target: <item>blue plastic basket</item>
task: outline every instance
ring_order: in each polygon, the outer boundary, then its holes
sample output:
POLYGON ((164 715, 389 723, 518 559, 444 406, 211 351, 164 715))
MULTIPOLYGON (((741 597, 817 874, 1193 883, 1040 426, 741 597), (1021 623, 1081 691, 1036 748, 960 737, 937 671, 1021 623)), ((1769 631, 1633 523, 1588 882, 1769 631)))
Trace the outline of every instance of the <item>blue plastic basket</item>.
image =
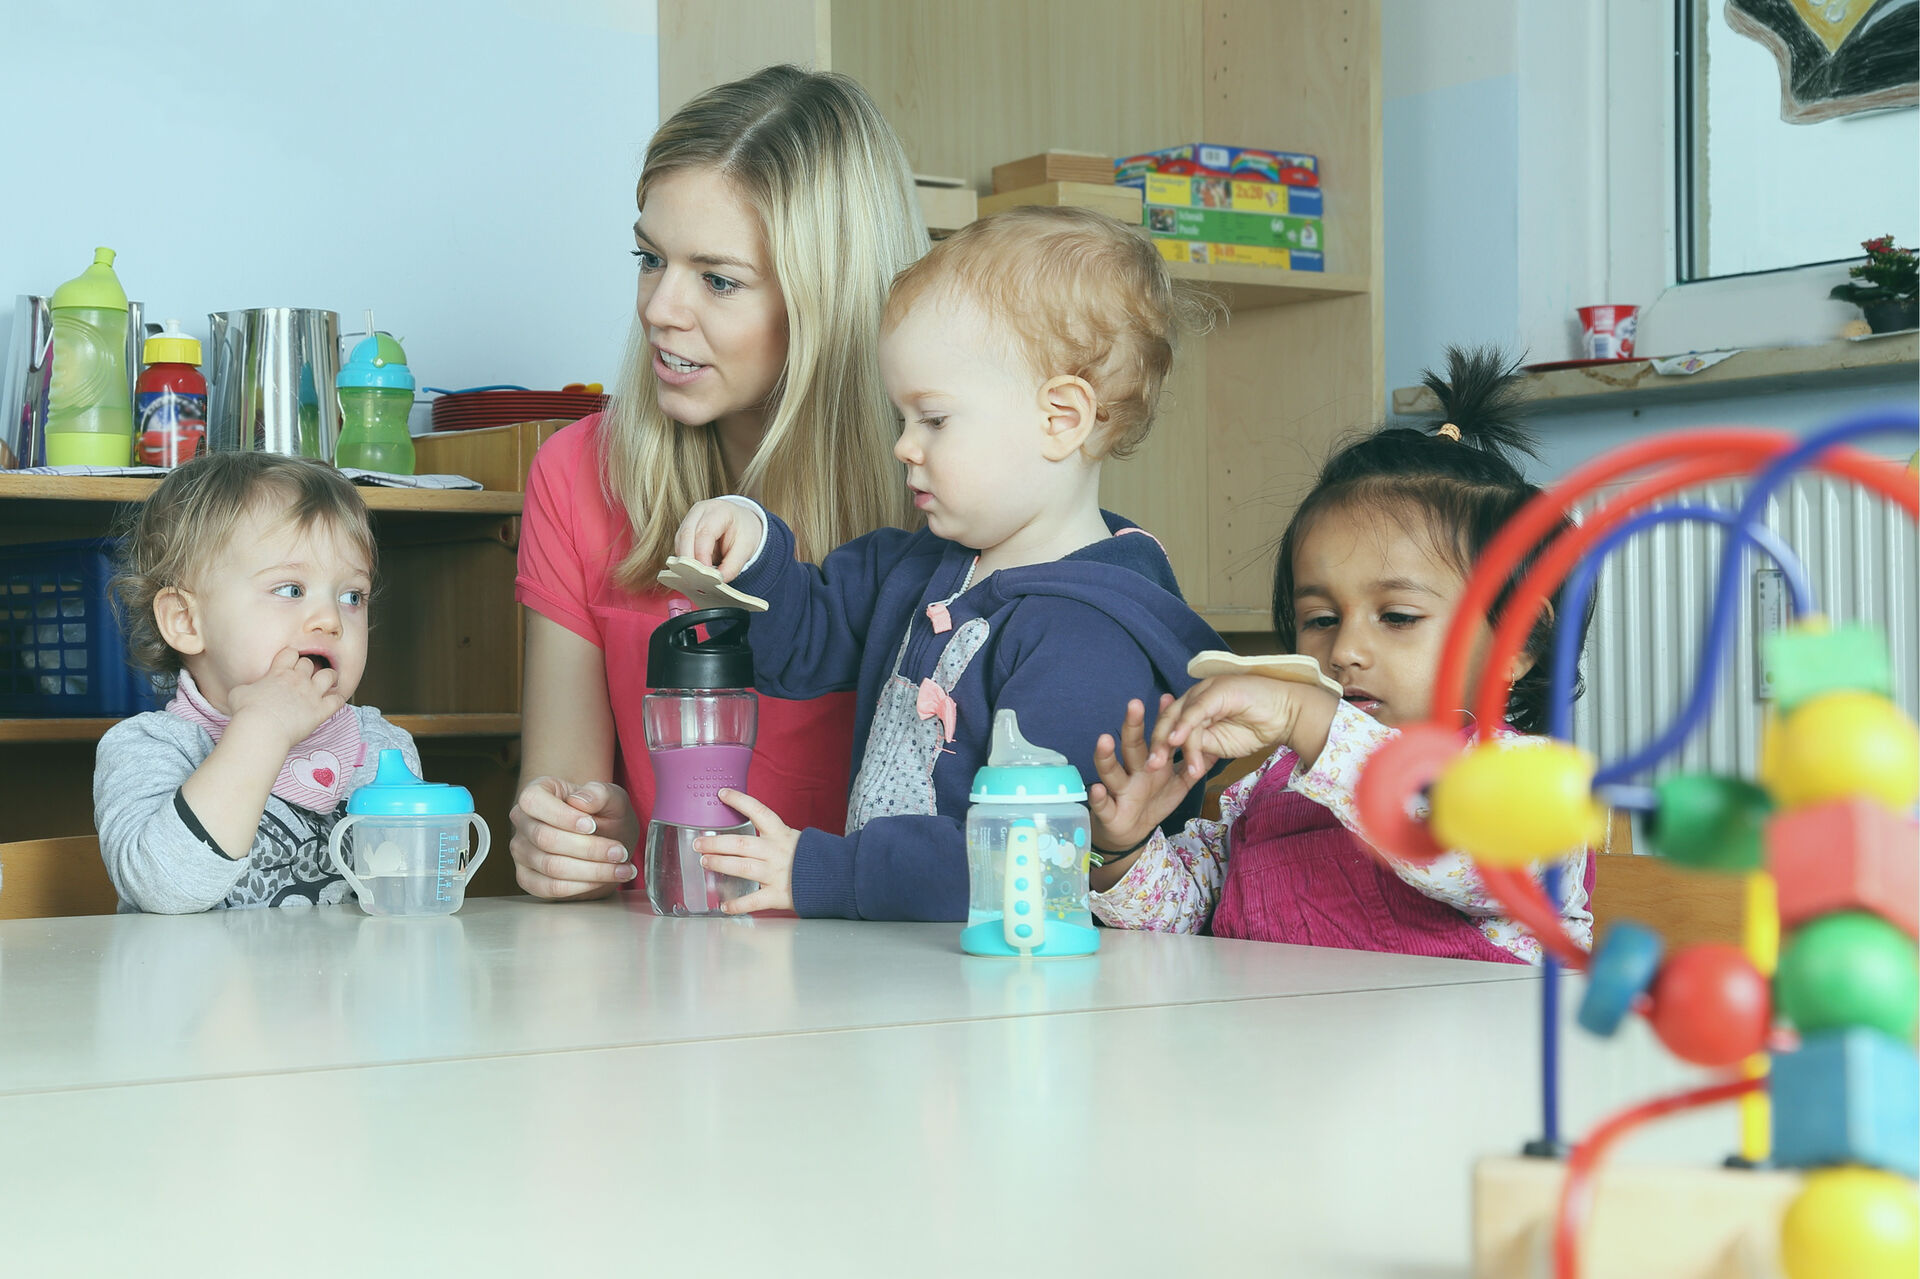
POLYGON ((73 717, 122 717, 156 708, 162 703, 151 678, 129 666, 124 638, 107 596, 114 542, 105 538, 0 546, 0 715, 40 718, 73 717))

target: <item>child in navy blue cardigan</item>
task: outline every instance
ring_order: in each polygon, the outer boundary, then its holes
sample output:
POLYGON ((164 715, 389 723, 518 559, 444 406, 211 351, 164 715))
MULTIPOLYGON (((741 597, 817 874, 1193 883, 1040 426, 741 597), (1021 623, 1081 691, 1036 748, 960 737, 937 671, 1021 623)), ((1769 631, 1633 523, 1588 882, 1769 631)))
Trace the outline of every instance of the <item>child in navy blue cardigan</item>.
MULTIPOLYGON (((1011 706, 1027 739, 1065 754, 1092 785, 1094 743, 1136 697, 1149 707, 1188 687, 1187 660, 1221 641, 1183 601, 1166 557, 1155 539, 1097 505, 1101 459, 1128 453, 1144 439, 1172 357, 1176 304, 1156 249, 1135 230, 1083 209, 1027 207, 966 226, 897 278, 882 322, 881 365, 888 393, 905 421, 895 450, 927 527, 915 533, 886 527, 834 550, 819 567, 797 559, 791 530, 745 498, 708 500, 693 506, 677 534, 676 552, 700 560, 771 606, 750 628, 759 691, 792 699, 857 687, 856 768, 844 837, 813 829, 796 832, 752 798, 725 790, 720 797, 754 822, 756 836, 706 836, 698 846, 707 868, 760 883, 760 889, 725 906, 729 913, 791 908, 803 916, 960 921, 968 909, 964 820, 973 772, 986 761, 994 712, 1011 706)), ((1166 823, 1173 832, 1199 811, 1199 787, 1166 823)))

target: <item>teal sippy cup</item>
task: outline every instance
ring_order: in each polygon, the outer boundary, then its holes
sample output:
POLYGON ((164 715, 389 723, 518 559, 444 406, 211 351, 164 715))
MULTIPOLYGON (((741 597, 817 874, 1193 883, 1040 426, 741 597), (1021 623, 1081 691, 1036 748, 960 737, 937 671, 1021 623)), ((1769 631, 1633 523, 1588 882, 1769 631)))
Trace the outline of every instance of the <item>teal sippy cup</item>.
POLYGON ((375 333, 357 343, 336 378, 343 424, 335 451, 335 465, 401 475, 414 474, 415 450, 407 427, 415 383, 399 341, 384 333, 375 333))
POLYGON ((961 949, 974 955, 1043 957, 1085 955, 1098 951, 1100 939, 1089 909, 1090 826, 1083 778, 1064 756, 1025 741, 1013 709, 1001 709, 995 716, 989 762, 975 773, 967 822, 970 897, 968 919, 961 935, 961 949))
POLYGON ((375 780, 352 793, 346 815, 332 829, 328 850, 333 866, 353 889, 363 910, 371 916, 446 916, 460 910, 467 885, 487 855, 491 838, 485 822, 474 812, 473 798, 467 788, 423 781, 411 771, 401 750, 381 750, 375 780))

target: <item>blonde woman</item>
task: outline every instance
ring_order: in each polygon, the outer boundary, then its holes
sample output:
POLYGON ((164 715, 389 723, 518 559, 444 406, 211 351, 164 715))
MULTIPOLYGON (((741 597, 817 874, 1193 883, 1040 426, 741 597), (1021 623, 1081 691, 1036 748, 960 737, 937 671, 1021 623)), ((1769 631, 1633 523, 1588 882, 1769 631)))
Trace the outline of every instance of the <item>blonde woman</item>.
MULTIPOLYGON (((731 492, 751 495, 791 520, 803 555, 817 560, 843 541, 911 517, 899 465, 891 458, 896 422, 877 368, 876 341, 890 279, 927 249, 904 151, 870 99, 852 79, 779 65, 705 92, 682 108, 653 135, 637 191, 638 304, 622 375, 608 411, 562 429, 539 450, 528 482, 516 594, 527 608, 522 777, 510 846, 521 888, 551 900, 599 896, 636 877, 635 851, 652 806, 652 779, 641 723, 647 637, 667 617, 668 596, 654 584, 681 520, 697 501, 731 492)), ((798 702, 763 698, 752 772, 755 793, 794 821, 838 831, 844 822, 852 739, 851 693, 798 702)))

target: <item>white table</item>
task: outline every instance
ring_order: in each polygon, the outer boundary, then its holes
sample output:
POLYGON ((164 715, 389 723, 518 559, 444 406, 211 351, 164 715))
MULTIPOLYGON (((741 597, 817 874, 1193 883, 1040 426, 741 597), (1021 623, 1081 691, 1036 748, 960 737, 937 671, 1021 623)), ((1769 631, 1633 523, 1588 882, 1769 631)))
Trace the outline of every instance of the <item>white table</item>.
MULTIPOLYGON (((1537 986, 1520 967, 1110 932, 1094 959, 1024 963, 961 956, 955 926, 658 919, 614 901, 573 906, 481 898, 447 920, 367 920, 355 907, 0 923, 0 1253, 9 1274, 328 1274, 371 1261, 367 1274, 652 1273, 657 1262, 692 1273, 1000 1275, 1009 1256, 1052 1273, 1260 1273, 1424 1278, 1466 1271, 1470 1161, 1534 1135, 1537 986)), ((1569 1036, 1568 1120, 1575 1132, 1612 1107, 1686 1079, 1637 1027, 1609 1046, 1569 1036)), ((1666 1157, 1712 1161, 1731 1137, 1731 1119, 1706 1115, 1644 1143, 1666 1157)))

